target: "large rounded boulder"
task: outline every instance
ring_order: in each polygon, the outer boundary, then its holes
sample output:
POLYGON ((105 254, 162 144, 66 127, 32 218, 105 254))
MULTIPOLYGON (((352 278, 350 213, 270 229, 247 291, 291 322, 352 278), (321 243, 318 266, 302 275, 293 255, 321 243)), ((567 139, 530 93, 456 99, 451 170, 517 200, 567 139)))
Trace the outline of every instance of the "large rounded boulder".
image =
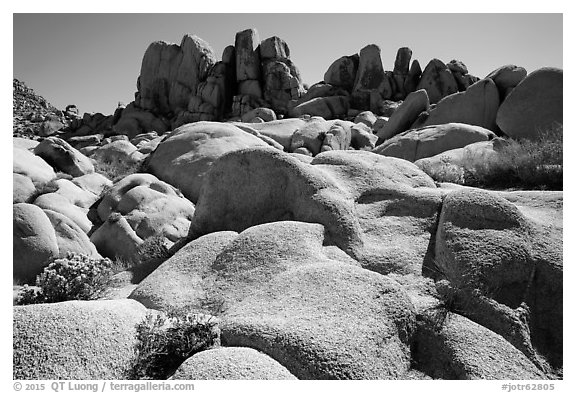
POLYGON ((20 380, 48 380, 58 378, 74 380, 127 379, 135 360, 134 348, 137 343, 136 325, 144 320, 147 312, 145 307, 135 301, 123 299, 104 301, 71 301, 58 303, 21 306, 15 306, 13 310, 13 378, 20 380))
POLYGON ((325 244, 329 244, 323 225, 290 221, 281 221, 251 227, 238 235, 228 232, 220 232, 204 236, 188 244, 142 282, 130 297, 157 307, 185 304, 202 312, 218 312, 222 330, 222 343, 227 346, 255 348, 278 361, 299 379, 358 379, 401 378, 409 369, 410 354, 409 345, 415 326, 415 312, 410 300, 399 284, 382 275, 360 268, 353 259, 325 244), (182 290, 172 290, 169 283, 173 282, 182 290))
POLYGON ((95 258, 100 258, 95 246, 90 240, 84 230, 73 221, 64 215, 54 211, 45 209, 44 212, 50 221, 54 229, 57 241, 59 256, 63 257, 70 253, 74 253, 86 255, 95 258))
POLYGON ((34 184, 30 178, 24 175, 17 173, 13 173, 13 181, 12 185, 13 193, 13 203, 22 203, 29 202, 34 196, 36 192, 36 188, 34 184))
POLYGON ((499 138, 495 138, 487 141, 476 142, 461 148, 452 149, 433 156, 416 160, 414 164, 437 181, 459 183, 464 182, 466 173, 480 163, 485 163, 497 161, 501 151, 507 144, 506 140, 499 138))
POLYGON ((160 143, 155 151, 151 154, 148 167, 150 171, 160 179, 180 189, 184 195, 193 202, 196 202, 201 191, 204 178, 215 160, 226 153, 251 147, 259 146, 264 147, 269 145, 257 137, 243 131, 232 124, 208 122, 198 122, 181 126, 171 134, 169 138, 160 143))
POLYGON ((158 179, 154 175, 137 173, 128 176, 116 183, 106 194, 102 199, 97 208, 98 216, 105 223, 93 233, 91 239, 105 256, 113 257, 117 255, 128 259, 132 259, 138 246, 146 239, 155 236, 160 236, 172 243, 186 237, 194 211, 194 205, 172 186, 158 179), (124 241, 119 241, 114 234, 121 237, 124 241))
POLYGON ((451 94, 458 92, 458 85, 452 73, 445 63, 438 59, 432 59, 425 68, 423 72, 416 88, 418 90, 423 89, 427 92, 430 104, 435 104, 443 98, 451 94))
POLYGON ((384 140, 388 139, 396 135, 409 129, 421 113, 427 111, 429 108, 429 100, 426 90, 422 89, 410 93, 398 108, 392 115, 387 122, 377 129, 377 134, 379 139, 384 140))
POLYGON ((430 110, 427 116, 415 122, 410 128, 420 128, 432 125, 439 125, 449 123, 462 123, 482 127, 493 131, 497 131, 496 120, 497 113, 500 103, 499 93, 495 83, 490 78, 486 78, 475 83, 469 87, 464 91, 449 95, 440 100, 434 108, 430 110))
POLYGON ((448 312, 442 320, 432 314, 427 322, 423 324, 417 335, 417 343, 416 360, 420 366, 427 374, 436 379, 480 380, 513 380, 520 379, 525 380, 546 379, 544 373, 535 366, 523 353, 506 341, 503 337, 484 327, 460 315, 448 312))
POLYGON ((177 370, 174 375, 169 379, 174 380, 295 380, 296 378, 288 370, 275 360, 266 355, 251 348, 235 347, 221 347, 200 352, 187 359, 177 370))
MULTIPOLYGON (((289 151, 293 135, 300 128, 307 124, 307 121, 299 118, 287 118, 285 119, 277 120, 261 123, 251 123, 249 126, 263 135, 272 139, 281 145, 285 151, 289 151)), ((239 123, 241 127, 246 127, 246 124, 239 123)), ((236 122, 232 124, 238 125, 236 122)))
MULTIPOLYGON (((468 317, 500 334, 536 363, 540 363, 538 353, 542 354, 554 368, 562 364, 562 229, 550 224, 551 212, 542 209, 543 201, 540 197, 533 201, 504 193, 497 194, 475 189, 465 189, 449 193, 444 200, 436 237, 436 257, 435 264, 456 291, 455 296, 463 298, 460 308, 468 317)), ((547 199, 545 203, 553 206, 553 200, 547 199)))
POLYGON ((36 276, 43 271, 43 268, 49 264, 51 258, 58 256, 59 252, 56 235, 53 227, 49 219, 40 207, 31 204, 23 203, 13 204, 13 276, 16 281, 27 282, 33 282, 36 276))
POLYGON ((332 63, 324 75, 324 82, 332 85, 341 87, 350 92, 354 86, 354 84, 359 64, 359 55, 357 54, 350 56, 343 56, 332 63))
POLYGON ((64 196, 56 192, 52 192, 50 193, 42 194, 34 200, 34 205, 38 206, 43 209, 57 212, 65 216, 76 224, 83 232, 88 233, 91 229, 93 225, 87 215, 88 213, 88 208, 82 208, 72 203, 64 196))
POLYGON ((375 153, 391 157, 395 157, 407 160, 413 162, 422 158, 431 157, 446 151, 463 147, 476 142, 487 141, 493 139, 496 135, 491 131, 482 127, 459 123, 447 123, 449 124, 433 125, 417 129, 412 129, 399 134, 383 143, 372 150, 375 153))
POLYGON ((393 157, 385 157, 364 151, 339 150, 323 152, 307 163, 287 153, 262 149, 250 149, 228 154, 217 161, 207 176, 205 186, 196 206, 196 211, 188 237, 193 239, 208 233, 226 230, 240 232, 251 226, 273 221, 290 220, 319 223, 325 226, 329 240, 370 269, 381 272, 421 270, 422 261, 430 254, 428 245, 441 201, 433 180, 411 163, 393 157))
POLYGON ((37 187, 41 186, 56 177, 54 170, 47 162, 30 151, 25 149, 14 146, 13 149, 13 173, 22 175, 28 177, 33 183, 37 187))
POLYGON ((507 135, 514 138, 536 139, 547 131, 563 124, 563 70, 555 68, 541 68, 531 73, 518 84, 509 94, 499 108, 496 121, 501 130, 507 135))
POLYGON ((34 152, 37 155, 41 157, 55 168, 60 171, 67 173, 72 176, 76 177, 88 174, 94 172, 94 166, 89 158, 71 146, 68 142, 56 137, 48 137, 41 142, 35 147, 34 152))

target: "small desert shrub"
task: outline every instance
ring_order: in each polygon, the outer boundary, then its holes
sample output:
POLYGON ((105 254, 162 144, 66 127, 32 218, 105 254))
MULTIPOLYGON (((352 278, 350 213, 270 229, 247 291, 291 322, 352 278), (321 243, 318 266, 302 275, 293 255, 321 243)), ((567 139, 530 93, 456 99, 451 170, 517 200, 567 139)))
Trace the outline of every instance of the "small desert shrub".
POLYGON ((445 156, 441 156, 439 165, 431 165, 427 163, 422 167, 423 171, 427 173, 431 178, 438 182, 445 182, 463 185, 465 181, 464 176, 465 171, 461 166, 452 164, 449 159, 445 156))
POLYGON ((467 169, 467 181, 468 185, 503 188, 514 187, 525 189, 538 189, 561 190, 563 186, 563 149, 562 126, 541 133, 537 140, 509 140, 499 153, 496 160, 489 162, 474 162, 467 169))
POLYGON ((435 262, 427 268, 427 276, 434 278, 436 291, 434 295, 439 301, 439 304, 428 309, 423 318, 427 320, 434 332, 439 332, 442 328, 450 312, 465 315, 473 313, 474 307, 472 303, 473 298, 483 296, 493 298, 495 294, 500 289, 490 285, 487 273, 483 271, 483 265, 469 265, 467 270, 463 273, 458 283, 451 282, 441 269, 435 262))
POLYGON ((155 235, 145 239, 138 247, 136 259, 133 263, 132 270, 134 274, 134 279, 138 282, 145 278, 147 276, 171 256, 170 255, 164 236, 160 235, 155 235))
POLYGON ((437 168, 425 168, 426 172, 435 180, 441 182, 450 182, 463 185, 493 189, 505 189, 509 188, 559 190, 563 190, 563 129, 561 125, 542 132, 537 140, 521 140, 507 139, 496 156, 488 159, 483 157, 467 157, 463 167, 451 165, 447 160, 442 162, 437 168))
POLYGON ((35 193, 34 194, 34 199, 42 195, 55 192, 58 191, 59 187, 53 180, 48 182, 37 188, 35 193))
POLYGON ((162 262, 169 258, 170 255, 168 251, 168 247, 166 245, 164 236, 160 235, 155 235, 145 239, 138 247, 137 252, 138 256, 139 264, 157 263, 158 261, 162 262))
POLYGON ((172 375, 185 360, 196 353, 209 348, 218 342, 219 334, 216 319, 208 316, 189 313, 181 309, 172 309, 165 313, 153 314, 148 314, 144 320, 136 326, 138 343, 135 349, 136 359, 129 379, 165 379, 172 375))
POLYGON ((111 262, 108 258, 98 259, 79 254, 69 253, 66 258, 56 259, 44 268, 44 272, 39 275, 36 280, 37 289, 25 286, 17 300, 18 304, 50 303, 71 300, 91 300, 97 298, 106 285, 111 275, 111 262))
MULTIPOLYGON (((171 256, 164 236, 160 235, 154 235, 144 240, 139 246, 135 256, 130 258, 126 258, 118 256, 113 260, 111 269, 114 274, 124 271, 131 271, 133 275, 132 280, 133 283, 139 283, 157 268, 171 256)), ((120 213, 112 212, 107 220, 116 220, 122 217, 120 213)))
POLYGON ((100 174, 104 176, 108 179, 115 183, 120 180, 129 175, 142 172, 142 161, 97 161, 94 166, 95 168, 95 172, 100 174))

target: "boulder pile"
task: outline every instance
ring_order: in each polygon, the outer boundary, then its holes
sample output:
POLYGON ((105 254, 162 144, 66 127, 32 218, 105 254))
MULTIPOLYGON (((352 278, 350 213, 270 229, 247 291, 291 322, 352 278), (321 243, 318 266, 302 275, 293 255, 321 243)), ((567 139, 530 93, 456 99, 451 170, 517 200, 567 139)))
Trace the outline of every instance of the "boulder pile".
POLYGON ((39 136, 47 136, 55 133, 61 129, 64 128, 67 114, 51 105, 45 98, 36 94, 34 90, 28 87, 25 83, 14 78, 13 81, 13 133, 14 137, 23 137, 35 139, 39 136))
MULTIPOLYGON (((160 135, 186 124, 202 121, 239 121, 252 124, 266 123, 284 118, 321 117, 325 120, 343 120, 355 122, 356 116, 368 112, 373 118, 367 125, 379 138, 378 144, 407 130, 449 123, 463 123, 482 127, 501 135, 517 138, 535 138, 546 129, 562 123, 562 70, 550 68, 538 70, 528 75, 524 68, 514 65, 505 65, 495 70, 482 79, 469 73, 467 66, 456 59, 446 63, 439 59, 431 59, 423 69, 409 47, 398 48, 392 70, 385 70, 380 47, 372 43, 360 49, 358 53, 338 58, 328 67, 323 80, 305 89, 298 69, 290 58, 290 48, 283 39, 273 36, 261 41, 255 28, 236 33, 234 44, 226 47, 219 61, 208 43, 196 36, 186 34, 179 45, 159 41, 151 43, 144 55, 134 100, 125 107, 120 105, 113 115, 85 114, 81 117, 76 106, 70 105, 65 112, 67 120, 60 124, 45 122, 40 135, 47 136, 59 131, 65 139, 96 135, 105 137, 117 134, 127 135, 130 139, 141 133, 155 132, 160 135), (519 115, 526 112, 534 113, 533 119, 519 115)), ((329 147, 340 144, 328 142, 329 147)))
MULTIPOLYGON (((385 71, 377 44, 333 61, 321 81, 305 89, 286 42, 275 36, 261 41, 255 29, 240 31, 218 60, 209 45, 197 36, 185 35, 179 45, 154 41, 144 55, 134 101, 110 115, 83 114, 71 104, 62 112, 60 129, 49 119, 28 135, 16 127, 13 142, 13 185, 14 379, 128 379, 136 361, 134 348, 142 342, 140 324, 152 315, 172 316, 176 309, 217 321, 218 338, 214 345, 184 359, 167 379, 552 379, 562 377, 563 359, 563 191, 487 190, 434 181, 428 173, 440 166, 458 170, 470 156, 494 161, 512 139, 540 139, 546 129, 562 123, 562 70, 544 67, 529 74, 523 68, 507 64, 481 79, 470 74, 463 62, 432 60, 423 69, 407 47, 398 49, 392 71, 385 71), (70 253, 111 258, 115 275, 105 283, 100 300, 66 301, 50 304, 26 304, 19 295, 53 261, 70 253), (133 268, 143 259, 156 261, 140 271, 133 268)), ((43 116, 49 105, 29 98, 33 104, 15 107, 15 124, 22 121, 21 113, 43 116)), ((15 80, 15 95, 31 97, 32 93, 15 80)))

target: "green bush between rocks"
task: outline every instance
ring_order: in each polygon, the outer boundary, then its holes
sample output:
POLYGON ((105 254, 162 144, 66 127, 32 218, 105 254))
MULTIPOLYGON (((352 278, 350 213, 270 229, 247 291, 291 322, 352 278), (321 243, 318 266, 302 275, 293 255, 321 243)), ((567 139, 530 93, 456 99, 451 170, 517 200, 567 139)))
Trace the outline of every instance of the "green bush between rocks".
POLYGON ((105 287, 112 273, 112 262, 107 258, 93 258, 80 254, 70 253, 64 258, 56 259, 44 268, 44 272, 39 275, 36 280, 36 288, 25 285, 18 297, 17 304, 21 305, 41 303, 51 303, 72 300, 95 300, 105 287))
POLYGON ((184 361, 196 353, 207 349, 219 343, 219 331, 216 318, 206 315, 190 313, 183 309, 170 309, 164 313, 150 314, 136 327, 138 343, 135 349, 135 361, 129 379, 166 379, 171 376, 184 361))
MULTIPOLYGON (((114 274, 124 271, 130 271, 133 275, 133 282, 140 282, 157 268, 171 256, 169 249, 169 245, 166 239, 163 235, 154 235, 145 239, 137 248, 137 252, 134 258, 128 259, 117 256, 112 263, 112 270, 114 274)), ((120 216, 120 213, 112 213, 112 214, 120 216)))
POLYGON ((438 168, 431 168, 425 171, 437 182, 449 182, 469 186, 491 189, 506 189, 515 188, 522 189, 563 190, 563 126, 559 125, 539 134, 541 136, 536 140, 520 139, 522 140, 507 139, 503 148, 499 150, 497 158, 489 160, 468 156, 463 167, 454 166, 447 161, 443 162, 438 168))
POLYGON ((140 173, 144 173, 143 169, 142 162, 123 162, 111 162, 96 162, 94 166, 95 172, 100 174, 115 183, 131 174, 140 173))

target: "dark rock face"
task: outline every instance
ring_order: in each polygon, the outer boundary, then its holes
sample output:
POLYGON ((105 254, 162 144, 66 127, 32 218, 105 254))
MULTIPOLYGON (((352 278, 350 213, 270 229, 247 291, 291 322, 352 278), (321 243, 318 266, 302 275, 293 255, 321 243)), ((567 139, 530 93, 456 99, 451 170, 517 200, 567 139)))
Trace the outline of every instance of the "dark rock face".
POLYGON ((262 55, 263 87, 263 96, 265 100, 269 102, 272 109, 281 114, 285 114, 288 110, 288 103, 292 100, 297 100, 304 92, 299 71, 290 59, 290 51, 286 42, 278 37, 274 36, 263 41, 260 45, 262 55))
POLYGON ((431 104, 437 103, 442 98, 459 91, 455 78, 449 68, 441 61, 437 59, 433 59, 427 65, 423 72, 419 83, 416 89, 424 89, 427 91, 429 98, 431 104))
POLYGON ((365 47, 360 51, 359 64, 355 82, 352 94, 352 106, 361 109, 370 108, 373 100, 372 96, 379 95, 380 91, 385 90, 387 85, 390 83, 387 76, 384 72, 380 55, 381 49, 376 45, 372 44, 365 47))
POLYGON ((273 59, 284 58, 290 58, 290 51, 288 46, 286 42, 277 36, 274 36, 264 40, 260 44, 260 53, 262 61, 273 59))
POLYGON ((260 51, 258 46, 260 41, 257 30, 255 29, 248 29, 236 34, 235 43, 236 65, 236 71, 237 81, 254 80, 258 80, 260 77, 260 51))
MULTIPOLYGON (((258 33, 255 29, 247 29, 236 34, 235 43, 236 79, 238 95, 234 99, 244 99, 244 97, 250 97, 253 99, 263 99, 261 83, 262 76, 260 50, 260 41, 258 33)), ((233 116, 241 116, 254 107, 232 105, 233 116)))
POLYGON ((422 71, 418 60, 414 60, 411 65, 405 80, 404 83, 404 89, 407 95, 417 90, 417 86, 422 74, 422 71))
POLYGON ((405 88, 405 84, 409 73, 410 62, 412 55, 411 48, 403 47, 398 49, 394 65, 393 76, 396 89, 394 96, 395 99, 402 100, 406 97, 407 92, 405 88))
POLYGON ((412 50, 407 47, 403 47, 398 49, 395 62, 394 64, 394 68, 393 72, 398 75, 407 75, 409 71, 410 62, 412 55, 412 50))
POLYGON ((138 92, 135 102, 138 107, 158 114, 167 115, 180 112, 188 107, 188 103, 191 97, 195 96, 199 84, 207 78, 209 70, 215 63, 215 56, 212 50, 206 42, 195 36, 185 35, 180 45, 166 43, 161 41, 152 43, 148 48, 143 58, 141 70, 138 80, 138 92))
POLYGON ((341 87, 350 92, 351 92, 354 85, 359 64, 359 54, 355 54, 350 56, 344 56, 338 59, 333 63, 331 65, 324 75, 324 82, 331 85, 341 87))

